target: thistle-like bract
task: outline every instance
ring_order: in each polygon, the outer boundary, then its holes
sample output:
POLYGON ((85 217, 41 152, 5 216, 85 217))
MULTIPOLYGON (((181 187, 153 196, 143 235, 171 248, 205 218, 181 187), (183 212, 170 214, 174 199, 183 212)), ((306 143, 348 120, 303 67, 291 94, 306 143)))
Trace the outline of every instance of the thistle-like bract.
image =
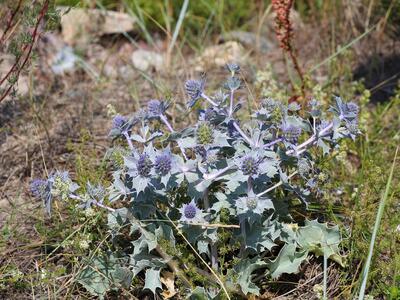
POLYGON ((145 177, 146 177, 150 176, 151 170, 153 166, 153 164, 149 157, 146 153, 142 153, 144 154, 141 154, 137 162, 137 170, 139 175, 145 177))
POLYGON ((30 187, 30 189, 32 193, 34 196, 39 198, 43 197, 47 187, 47 180, 39 179, 35 179, 31 182, 30 187))
POLYGON ((260 161, 254 157, 252 156, 245 156, 241 161, 240 168, 244 175, 246 175, 253 176, 258 174, 259 170, 260 161))
POLYGON ((171 170, 172 166, 172 158, 170 153, 164 152, 155 158, 154 166, 155 170, 158 175, 163 176, 167 175, 171 170))
POLYGON ((203 122, 198 126, 197 130, 196 135, 197 133, 197 139, 199 143, 199 144, 204 145, 211 144, 213 141, 214 140, 213 135, 213 130, 209 122, 203 122))
POLYGON ((124 117, 118 114, 119 115, 116 115, 113 119, 113 127, 116 128, 121 129, 126 122, 127 122, 127 119, 124 117))

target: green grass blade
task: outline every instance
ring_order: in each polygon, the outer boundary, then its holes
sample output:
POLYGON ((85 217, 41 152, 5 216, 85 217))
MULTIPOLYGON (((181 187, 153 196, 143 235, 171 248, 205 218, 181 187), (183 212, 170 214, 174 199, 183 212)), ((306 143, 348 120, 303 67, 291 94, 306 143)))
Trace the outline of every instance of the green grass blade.
POLYGON ((185 18, 189 2, 189 0, 185 0, 180 11, 179 17, 173 34, 171 42, 169 46, 168 52, 171 53, 172 50, 174 46, 181 28, 184 18, 185 18))
POLYGON ((392 180, 398 152, 399 147, 397 147, 386 186, 385 191, 381 199, 378 210, 369 247, 369 251, 365 266, 362 275, 362 282, 360 288, 358 300, 364 300, 365 292, 367 284, 369 271, 370 267, 376 239, 378 231, 383 214, 385 205, 388 198, 392 180))

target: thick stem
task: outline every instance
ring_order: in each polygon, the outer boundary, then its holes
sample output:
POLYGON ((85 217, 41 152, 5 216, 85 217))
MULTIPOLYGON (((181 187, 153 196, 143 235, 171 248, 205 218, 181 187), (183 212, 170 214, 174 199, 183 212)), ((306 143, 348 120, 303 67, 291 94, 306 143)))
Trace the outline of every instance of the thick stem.
MULTIPOLYGON (((91 203, 99 207, 107 210, 111 212, 113 212, 116 210, 112 208, 101 203, 96 200, 92 199, 92 201, 91 203)), ((77 195, 72 194, 68 195, 68 198, 83 201, 85 201, 86 200, 81 197, 77 195)))
POLYGON ((328 125, 318 133, 313 135, 307 140, 301 144, 299 145, 294 149, 286 151, 286 154, 289 155, 295 153, 296 153, 303 148, 304 148, 316 141, 317 137, 319 137, 323 136, 329 132, 329 130, 331 130, 333 126, 333 122, 332 122, 328 125))
POLYGON ((124 131, 126 132, 123 133, 128 143, 130 149, 133 150, 134 150, 134 146, 133 145, 132 140, 131 140, 129 135, 128 132, 124 131))
MULTIPOLYGON (((211 265, 213 269, 218 270, 218 253, 217 248, 215 243, 211 243, 210 247, 211 249, 211 265)), ((209 192, 209 191, 210 190, 206 189, 203 194, 203 197, 204 207, 207 213, 211 212, 210 211, 209 192)), ((206 221, 209 221, 209 216, 207 216, 206 221)))
POLYGON ((206 180, 214 180, 219 177, 223 175, 230 170, 234 169, 236 167, 234 166, 227 166, 225 168, 213 173, 207 174, 203 174, 203 178, 206 180))
MULTIPOLYGON (((283 183, 283 181, 281 181, 279 182, 266 190, 258 194, 257 193, 257 197, 261 197, 269 192, 282 185, 283 183)), ((293 173, 289 175, 287 179, 289 180, 290 179, 298 173, 298 171, 294 171, 293 173)))
POLYGON ((275 140, 268 143, 264 145, 263 144, 263 149, 269 148, 270 147, 282 141, 282 138, 279 138, 275 140))
POLYGON ((165 115, 160 115, 160 118, 162 121, 168 128, 171 133, 175 132, 172 126, 167 119, 165 115))
POLYGON ((212 99, 205 94, 203 92, 201 95, 202 99, 203 98, 207 101, 212 105, 216 107, 218 107, 218 104, 212 100, 210 100, 212 99))
POLYGON ((239 133, 246 141, 250 146, 254 146, 254 144, 250 138, 244 133, 235 120, 233 120, 233 124, 235 128, 239 133))
POLYGON ((230 104, 229 113, 229 117, 231 117, 233 113, 233 109, 234 95, 234 90, 231 90, 230 95, 230 104))

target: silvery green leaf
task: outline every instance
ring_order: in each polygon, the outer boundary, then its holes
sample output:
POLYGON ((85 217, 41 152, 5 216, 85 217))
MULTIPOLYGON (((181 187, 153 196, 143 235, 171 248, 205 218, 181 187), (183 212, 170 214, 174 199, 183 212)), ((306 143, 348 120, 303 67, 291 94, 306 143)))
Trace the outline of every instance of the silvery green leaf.
POLYGON ((193 300, 212 300, 217 299, 218 294, 210 290, 207 290, 203 287, 196 286, 196 287, 191 293, 188 297, 188 299, 193 300))
POLYGON ((164 239, 171 243, 175 248, 175 240, 174 233, 172 229, 169 225, 163 224, 161 223, 157 229, 155 231, 155 235, 158 241, 160 241, 160 239, 164 239))
POLYGON ((217 130, 215 131, 214 132, 214 140, 213 145, 220 147, 231 147, 230 143, 228 141, 228 136, 224 133, 217 130))
POLYGON ((197 142, 196 138, 192 137, 186 137, 179 140, 179 143, 182 148, 193 148, 197 146, 197 142))
POLYGON ((118 230, 126 223, 128 211, 127 208, 119 208, 121 209, 117 209, 113 212, 110 212, 107 217, 108 219, 108 226, 112 231, 116 231, 118 230))
POLYGON ((340 265, 344 266, 344 263, 339 253, 339 246, 341 239, 340 232, 338 226, 328 227, 326 223, 320 223, 316 220, 308 221, 307 219, 304 227, 300 227, 297 232, 297 241, 300 246, 304 249, 314 253, 318 256, 326 255, 329 258, 334 260, 340 264, 340 265))
POLYGON ((102 255, 104 256, 97 256, 90 260, 78 275, 77 280, 80 283, 93 295, 103 299, 107 291, 113 289, 117 289, 122 286, 126 288, 129 287, 132 279, 132 273, 126 268, 120 265, 116 257, 112 255, 110 256, 102 255))
POLYGON ((296 251, 296 244, 285 244, 279 253, 275 260, 270 260, 268 266, 269 272, 272 278, 278 278, 281 274, 285 273, 289 274, 297 272, 299 267, 303 261, 307 258, 308 251, 306 250, 299 252, 296 251))
POLYGON ((207 241, 203 240, 199 240, 197 243, 197 247, 199 254, 205 254, 209 255, 209 249, 208 247, 209 243, 207 241))
POLYGON ((160 269, 164 267, 166 263, 167 262, 163 259, 157 256, 149 254, 143 253, 139 253, 141 254, 131 254, 130 257, 129 263, 131 267, 133 272, 133 276, 137 276, 141 271, 147 268, 153 268, 160 269))
POLYGON ((130 139, 140 143, 145 143, 146 141, 146 139, 141 136, 137 134, 131 134, 130 137, 130 139))
POLYGON ((250 294, 259 295, 259 288, 252 281, 252 273, 257 270, 266 266, 266 265, 263 261, 256 257, 252 259, 247 258, 241 260, 238 264, 233 267, 235 271, 238 276, 237 281, 242 291, 245 295, 250 294))
POLYGON ((217 201, 212 205, 211 210, 212 210, 218 213, 220 212, 222 208, 227 208, 232 216, 235 212, 235 211, 232 207, 231 203, 228 201, 227 200, 228 198, 226 194, 219 192, 218 192, 213 195, 217 198, 218 201, 217 201))
POLYGON ((323 138, 319 138, 317 141, 317 145, 323 150, 323 154, 325 155, 329 154, 330 148, 330 146, 321 139, 323 138))
POLYGON ((154 249, 156 248, 158 243, 157 242, 156 236, 152 233, 146 230, 141 230, 139 229, 141 233, 140 237, 136 240, 132 242, 133 247, 134 245, 134 249, 133 253, 134 255, 142 253, 144 251, 148 253, 149 253, 154 249))
POLYGON ((268 235, 269 233, 268 229, 263 226, 258 224, 255 224, 250 227, 247 228, 246 233, 246 247, 252 249, 257 252, 260 251, 264 251, 265 249, 270 250, 277 245, 271 239, 268 235))
POLYGON ((162 286, 160 278, 160 270, 151 269, 147 269, 145 275, 145 284, 144 289, 148 289, 152 291, 154 295, 156 292, 157 288, 162 289, 162 286))

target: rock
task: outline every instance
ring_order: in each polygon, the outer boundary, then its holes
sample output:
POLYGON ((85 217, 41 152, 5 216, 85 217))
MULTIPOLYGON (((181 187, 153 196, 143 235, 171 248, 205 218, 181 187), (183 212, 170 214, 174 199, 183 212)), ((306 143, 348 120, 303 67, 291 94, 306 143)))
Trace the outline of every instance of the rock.
POLYGON ((155 68, 157 72, 158 71, 162 70, 162 69, 164 65, 164 57, 160 54, 156 52, 143 49, 138 49, 133 52, 131 58, 134 67, 142 71, 147 71, 151 68, 155 68))
POLYGON ((199 58, 195 60, 195 64, 194 67, 196 71, 204 71, 211 68, 216 66, 218 67, 226 65, 228 63, 233 63, 243 64, 244 60, 244 51, 243 46, 239 43, 234 41, 230 41, 219 45, 213 46, 206 48, 199 58))
POLYGON ((106 34, 112 34, 125 32, 133 30, 135 21, 136 19, 127 14, 123 13, 98 9, 88 9, 74 8, 72 9, 63 9, 66 13, 62 15, 61 19, 62 35, 65 42, 72 46, 86 44, 90 42, 93 37, 97 37, 106 34))
POLYGON ((251 48, 259 47, 260 51, 264 53, 268 52, 272 47, 272 42, 269 41, 269 40, 262 36, 257 37, 256 33, 241 31, 231 31, 226 33, 220 37, 220 40, 225 41, 229 41, 231 40, 240 42, 242 44, 247 47, 253 47, 251 48))

